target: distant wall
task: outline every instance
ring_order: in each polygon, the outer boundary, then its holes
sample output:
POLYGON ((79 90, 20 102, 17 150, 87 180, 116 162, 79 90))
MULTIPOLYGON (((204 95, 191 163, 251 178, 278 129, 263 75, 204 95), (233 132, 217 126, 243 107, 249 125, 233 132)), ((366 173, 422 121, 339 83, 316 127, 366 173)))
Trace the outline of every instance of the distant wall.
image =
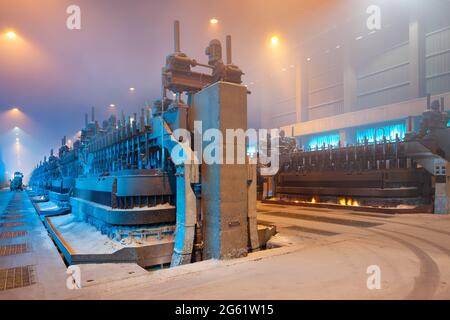
MULTIPOLYGON (((270 73, 271 78, 262 89, 255 88, 255 92, 263 92, 261 124, 265 128, 300 126, 300 136, 323 131, 324 140, 329 138, 325 133, 346 127, 353 112, 363 111, 357 115, 367 118, 365 114, 373 114, 373 110, 385 106, 398 105, 402 107, 402 103, 424 97, 428 94, 435 95, 450 94, 450 2, 437 0, 409 0, 407 8, 404 12, 387 0, 383 7, 382 30, 369 32, 366 27, 364 15, 360 16, 356 15, 336 26, 314 34, 291 52, 294 57, 276 70, 270 73), (343 122, 331 126, 328 118, 343 122), (316 130, 309 130, 312 123, 320 123, 316 130), (289 67, 290 62, 295 64, 294 68, 289 67)), ((417 112, 412 110, 395 117, 385 116, 375 120, 381 122, 402 119, 409 116, 418 116, 417 112)))

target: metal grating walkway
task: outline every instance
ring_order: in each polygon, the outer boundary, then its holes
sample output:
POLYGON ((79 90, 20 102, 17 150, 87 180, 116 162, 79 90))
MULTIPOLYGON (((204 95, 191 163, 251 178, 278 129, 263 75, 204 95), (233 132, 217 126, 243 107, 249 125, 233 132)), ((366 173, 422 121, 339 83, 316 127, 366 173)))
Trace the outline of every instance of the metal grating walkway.
POLYGON ((30 286, 36 283, 36 274, 35 267, 31 265, 27 266, 24 266, 7 269, 0 269, 0 291, 30 286))
POLYGON ((6 227, 4 228, 11 227, 17 227, 25 225, 23 224, 25 223, 15 222, 9 222, 7 223, 0 223, 0 227, 6 227))
POLYGON ((19 254, 29 252, 29 248, 27 244, 26 243, 22 243, 20 244, 8 245, 4 245, 0 246, 0 256, 6 256, 19 254))
POLYGON ((6 216, 0 217, 1 220, 18 220, 23 219, 23 216, 17 215, 13 216, 6 216))
POLYGON ((8 211, 7 213, 6 211, 4 215, 19 215, 24 214, 24 212, 14 211, 8 211))
POLYGON ((22 237, 26 236, 27 232, 25 231, 11 231, 7 232, 0 232, 0 239, 13 238, 22 237))

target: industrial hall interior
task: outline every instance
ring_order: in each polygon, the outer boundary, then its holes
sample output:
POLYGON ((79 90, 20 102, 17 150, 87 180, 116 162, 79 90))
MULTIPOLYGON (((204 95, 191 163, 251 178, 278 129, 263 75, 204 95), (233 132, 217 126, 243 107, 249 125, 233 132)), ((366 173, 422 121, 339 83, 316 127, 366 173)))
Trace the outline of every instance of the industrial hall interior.
POLYGON ((450 300, 450 0, 230 0, 166 1, 150 0, 112 1, 91 0, 1 0, 0 5, 0 300, 138 300, 387 300, 450 300))

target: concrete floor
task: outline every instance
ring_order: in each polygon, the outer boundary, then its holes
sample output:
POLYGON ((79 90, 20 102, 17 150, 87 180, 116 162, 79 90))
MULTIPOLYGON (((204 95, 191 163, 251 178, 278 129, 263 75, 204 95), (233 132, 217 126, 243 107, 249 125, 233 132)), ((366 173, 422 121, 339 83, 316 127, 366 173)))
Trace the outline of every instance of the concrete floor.
MULTIPOLYGON (((148 272, 133 264, 99 265, 81 265, 82 289, 70 290, 65 288, 66 277, 65 268, 50 240, 44 237, 45 231, 33 211, 28 213, 26 226, 30 233, 26 236, 33 242, 33 252, 20 256, 0 257, 0 268, 16 264, 33 263, 37 265, 37 283, 27 288, 0 291, 0 299, 42 298, 47 299, 416 299, 450 299, 450 216, 424 215, 393 216, 369 213, 358 213, 344 210, 292 207, 258 204, 260 222, 275 224, 280 232, 272 242, 282 247, 250 254, 247 258, 224 261, 207 261, 181 267, 148 272), (381 290, 371 290, 367 289, 367 268, 372 265, 380 266, 381 273, 381 290)), ((4 203, 11 194, 2 192, 0 196, 0 215, 4 210, 4 203)))
POLYGON ((65 273, 67 269, 57 250, 40 220, 26 193, 12 193, 4 191, 0 191, 0 233, 3 232, 26 231, 26 235, 21 237, 9 238, 0 238, 0 246, 26 243, 28 247, 28 251, 24 253, 2 256, 0 254, 0 269, 6 269, 24 266, 35 266, 35 272, 36 284, 29 286, 10 290, 0 291, 0 299, 29 299, 50 298, 59 297, 66 289, 66 280, 67 276, 65 273), (15 222, 22 224, 14 227, 6 227, 1 224, 15 222), (19 205, 11 204, 15 197, 19 201, 19 205), (10 216, 19 219, 9 220, 10 216), (17 214, 9 214, 10 211, 19 213, 17 214))

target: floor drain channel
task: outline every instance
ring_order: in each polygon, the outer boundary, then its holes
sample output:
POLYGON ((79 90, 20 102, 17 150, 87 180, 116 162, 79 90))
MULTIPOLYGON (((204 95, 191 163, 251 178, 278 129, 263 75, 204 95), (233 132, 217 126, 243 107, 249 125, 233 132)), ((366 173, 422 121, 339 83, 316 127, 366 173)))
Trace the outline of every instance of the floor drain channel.
POLYGON ((0 291, 30 286, 36 283, 36 275, 35 266, 28 265, 30 266, 23 266, 7 269, 0 269, 0 291))

